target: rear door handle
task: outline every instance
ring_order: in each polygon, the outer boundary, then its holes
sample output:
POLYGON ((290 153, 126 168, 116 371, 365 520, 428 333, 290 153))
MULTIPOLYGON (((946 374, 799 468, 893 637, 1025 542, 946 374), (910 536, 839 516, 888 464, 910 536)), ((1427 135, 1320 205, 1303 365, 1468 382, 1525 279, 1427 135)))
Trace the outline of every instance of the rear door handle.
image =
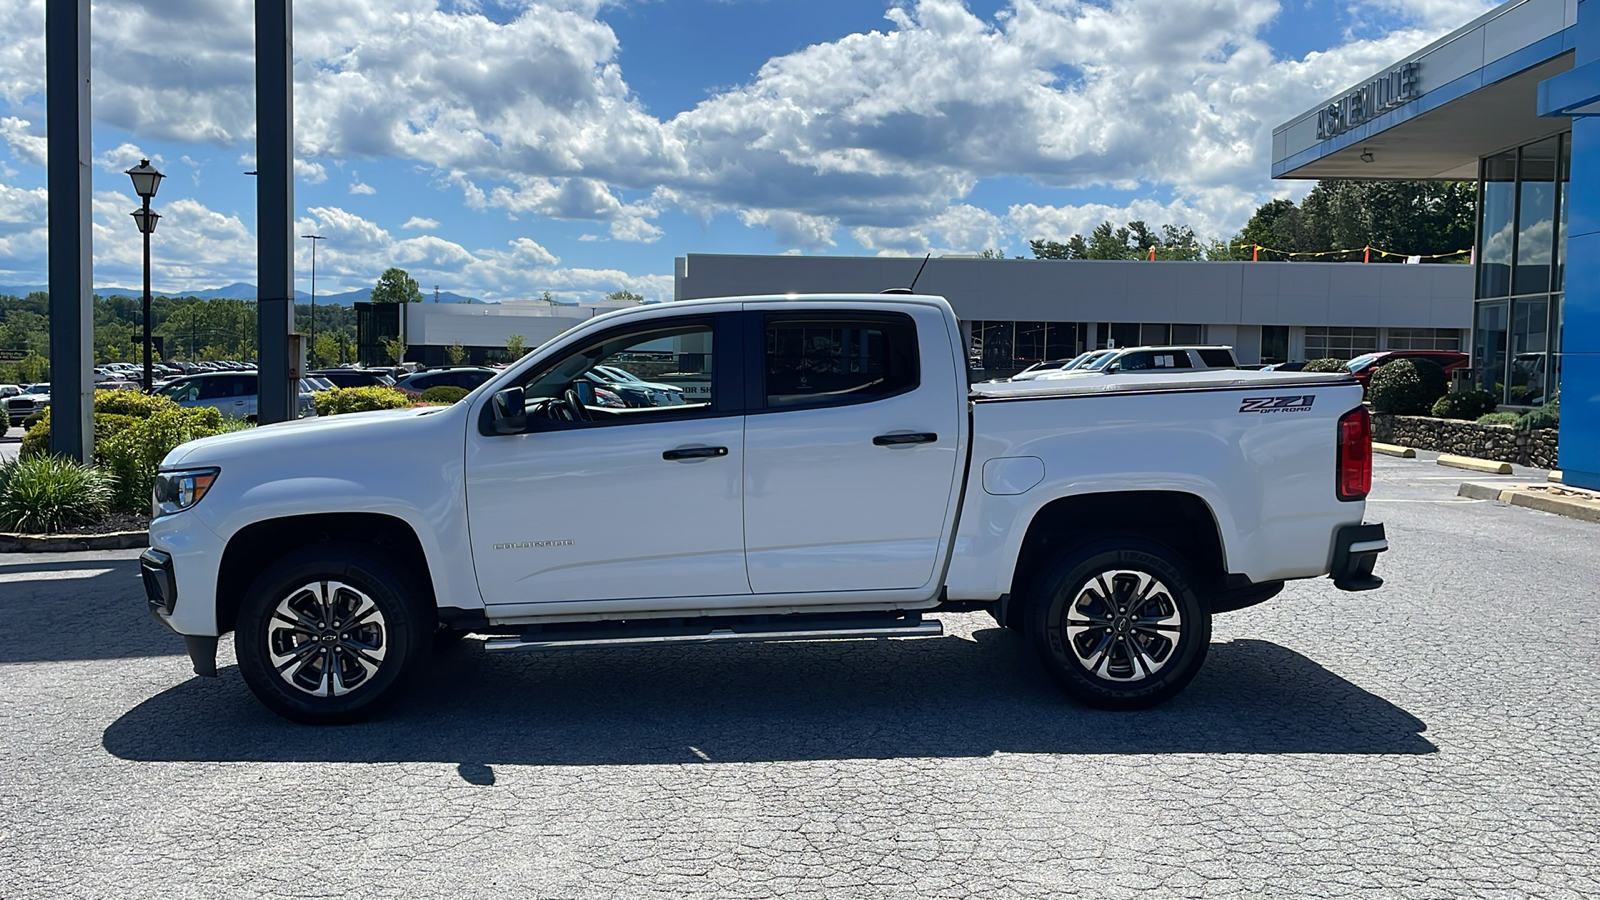
POLYGON ((938 435, 934 433, 897 433, 877 436, 873 440, 873 444, 879 446, 892 446, 914 444, 932 443, 938 441, 938 435))
POLYGON ((717 447, 699 447, 668 450, 663 452, 662 457, 666 460, 680 460, 689 459, 723 457, 728 455, 729 451, 727 447, 715 446, 717 447))

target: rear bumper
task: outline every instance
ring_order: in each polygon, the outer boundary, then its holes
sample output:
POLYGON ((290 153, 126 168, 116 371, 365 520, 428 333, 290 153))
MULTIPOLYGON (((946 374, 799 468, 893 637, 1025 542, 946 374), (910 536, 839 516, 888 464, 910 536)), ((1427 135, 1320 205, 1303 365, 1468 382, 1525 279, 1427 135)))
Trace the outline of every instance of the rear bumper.
POLYGON ((1345 526, 1336 531, 1330 576, 1337 588, 1347 591, 1364 591, 1382 587, 1383 580, 1373 574, 1378 555, 1388 549, 1384 527, 1381 523, 1345 526))

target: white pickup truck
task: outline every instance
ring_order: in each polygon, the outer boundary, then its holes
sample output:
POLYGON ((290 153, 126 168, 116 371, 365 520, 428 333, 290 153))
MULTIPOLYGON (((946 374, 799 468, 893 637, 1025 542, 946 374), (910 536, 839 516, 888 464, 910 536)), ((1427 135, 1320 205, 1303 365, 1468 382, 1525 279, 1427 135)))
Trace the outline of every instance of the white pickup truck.
POLYGON ((1221 371, 970 386, 960 324, 941 297, 843 295, 733 298, 654 305, 599 316, 536 350, 453 406, 358 414, 268 426, 182 444, 163 461, 142 572, 152 615, 184 637, 197 674, 215 676, 218 637, 231 631, 242 677, 266 706, 299 722, 343 722, 371 714, 420 673, 439 638, 472 632, 492 651, 666 643, 938 636, 943 626, 928 613, 980 610, 1027 634, 1050 674, 1072 698, 1106 709, 1146 708, 1176 694, 1193 678, 1206 656, 1212 616, 1272 598, 1286 580, 1329 576, 1344 591, 1379 587, 1372 567, 1386 545, 1383 525, 1362 523, 1371 474, 1370 426, 1360 387, 1349 375, 1221 371), (600 365, 682 388, 687 401, 663 406, 600 404, 585 375, 600 365))

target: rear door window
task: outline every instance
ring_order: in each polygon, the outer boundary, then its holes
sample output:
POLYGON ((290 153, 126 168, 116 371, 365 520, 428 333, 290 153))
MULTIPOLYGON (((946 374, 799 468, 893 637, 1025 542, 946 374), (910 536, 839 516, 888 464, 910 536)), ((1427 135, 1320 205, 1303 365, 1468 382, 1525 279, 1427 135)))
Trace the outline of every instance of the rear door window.
POLYGON ((878 316, 773 313, 765 316, 762 367, 764 378, 764 406, 768 409, 810 408, 871 402, 915 390, 921 379, 914 321, 900 312, 878 316))
POLYGON ((1186 350, 1156 350, 1131 352, 1117 359, 1114 364, 1120 371, 1139 371, 1189 369, 1193 366, 1186 350))
POLYGON ((1215 368, 1236 368, 1236 362, 1231 352, 1224 349, 1200 349, 1196 350, 1205 366, 1215 368))

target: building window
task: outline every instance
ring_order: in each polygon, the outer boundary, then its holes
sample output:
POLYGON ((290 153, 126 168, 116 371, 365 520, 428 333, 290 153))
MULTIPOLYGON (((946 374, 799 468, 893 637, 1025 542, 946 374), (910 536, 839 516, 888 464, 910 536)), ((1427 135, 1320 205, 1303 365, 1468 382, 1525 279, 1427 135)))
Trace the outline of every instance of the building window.
POLYGON ((1515 178, 1517 157, 1516 150, 1483 159, 1480 207, 1478 297, 1509 296, 1514 249, 1515 178))
POLYGON ((1332 358, 1347 360, 1363 353, 1377 350, 1377 328, 1307 326, 1305 339, 1306 359, 1332 358))
POLYGON ((1264 364, 1284 363, 1289 361, 1289 326, 1262 326, 1260 362, 1264 364))
POLYGON ((1503 301, 1481 302, 1477 305, 1472 358, 1474 367, 1479 371, 1479 387, 1492 393, 1503 402, 1505 385, 1504 375, 1507 341, 1508 301, 1503 301))
POLYGON ((1505 401, 1517 405, 1535 405, 1543 402, 1549 353, 1548 329, 1549 309, 1547 298, 1521 299, 1513 301, 1510 337, 1511 357, 1505 401))
POLYGON ((1171 342, 1176 345, 1195 345, 1204 343, 1204 327, 1196 324, 1173 324, 1171 328, 1171 342))
POLYGON ((1460 329, 1398 328, 1390 328, 1387 333, 1386 348, 1392 350, 1448 350, 1459 351, 1461 347, 1461 333, 1460 329))
POLYGON ((1555 247, 1555 267, 1553 283, 1553 290, 1560 292, 1564 289, 1564 271, 1566 259, 1566 238, 1570 189, 1571 157, 1571 142, 1570 135, 1562 137, 1558 177, 1559 181, 1557 232, 1555 247))
POLYGON ((1521 150, 1516 258, 1512 293, 1520 295, 1547 293, 1551 288, 1551 271, 1555 240, 1555 202, 1559 139, 1551 138, 1526 147, 1521 150))

